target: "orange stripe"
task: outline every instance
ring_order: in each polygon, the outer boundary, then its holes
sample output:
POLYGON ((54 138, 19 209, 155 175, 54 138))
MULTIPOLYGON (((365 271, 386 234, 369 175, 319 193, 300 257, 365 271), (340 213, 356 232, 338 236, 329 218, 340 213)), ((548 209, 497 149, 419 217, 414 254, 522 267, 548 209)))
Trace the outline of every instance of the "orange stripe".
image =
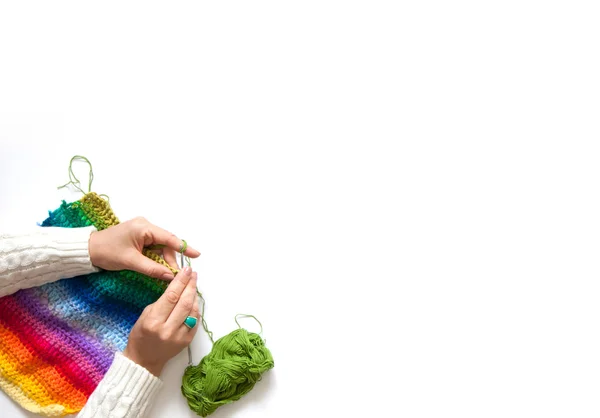
POLYGON ((59 403, 65 407, 65 413, 73 413, 79 411, 86 403, 87 397, 80 391, 52 365, 44 362, 41 358, 35 357, 10 329, 8 329, 0 320, 0 369, 4 378, 18 385, 29 398, 43 407, 53 404, 59 403))

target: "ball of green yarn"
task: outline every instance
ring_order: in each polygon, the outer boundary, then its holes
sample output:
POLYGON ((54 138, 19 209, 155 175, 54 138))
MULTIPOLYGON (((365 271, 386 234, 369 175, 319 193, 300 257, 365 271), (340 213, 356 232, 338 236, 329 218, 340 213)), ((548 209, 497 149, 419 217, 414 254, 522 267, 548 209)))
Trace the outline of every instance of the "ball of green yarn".
POLYGON ((274 367, 274 361, 262 338, 258 334, 252 333, 240 328, 223 337, 216 341, 210 353, 202 359, 198 366, 189 366, 184 373, 182 384, 182 392, 188 402, 189 407, 199 415, 205 417, 213 413, 218 407, 238 400, 250 391, 261 378, 263 373, 274 367))

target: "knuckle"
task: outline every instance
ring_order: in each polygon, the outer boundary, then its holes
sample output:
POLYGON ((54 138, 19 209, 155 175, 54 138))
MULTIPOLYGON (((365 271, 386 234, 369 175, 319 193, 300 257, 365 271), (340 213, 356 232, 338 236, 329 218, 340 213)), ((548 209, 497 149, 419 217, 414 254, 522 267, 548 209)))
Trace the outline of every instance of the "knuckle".
POLYGON ((150 232, 150 224, 145 218, 141 217, 135 217, 133 221, 132 225, 141 235, 146 236, 151 233, 150 232))
POLYGON ((158 331, 156 322, 154 321, 145 321, 142 326, 142 330, 147 334, 153 334, 157 332, 158 331))
POLYGON ((169 290, 165 295, 166 300, 171 303, 173 304, 178 302, 179 298, 179 297, 175 291, 169 290))
POLYGON ((149 226, 146 224, 139 226, 139 234, 145 238, 150 238, 152 237, 152 233, 149 226))
POLYGON ((171 332, 170 331, 165 329, 166 330, 162 330, 158 335, 159 339, 163 342, 171 341, 173 336, 171 332))
POLYGON ((157 269, 153 267, 149 267, 146 272, 146 275, 152 277, 157 277, 158 275, 158 271, 157 269))

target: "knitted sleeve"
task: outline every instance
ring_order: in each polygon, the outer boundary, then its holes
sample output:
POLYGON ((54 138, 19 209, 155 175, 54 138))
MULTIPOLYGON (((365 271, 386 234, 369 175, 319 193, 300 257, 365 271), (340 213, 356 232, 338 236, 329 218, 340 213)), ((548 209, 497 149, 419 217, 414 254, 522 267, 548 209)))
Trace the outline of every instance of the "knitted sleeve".
POLYGON ((36 228, 28 232, 16 234, 0 233, 0 297, 14 293, 21 289, 38 286, 64 278, 69 278, 98 271, 91 263, 88 248, 90 234, 96 230, 93 226, 81 228, 66 228, 52 227, 36 228))
POLYGON ((77 418, 141 418, 152 404, 155 396, 162 385, 162 381, 144 368, 117 352, 111 366, 104 377, 95 390, 90 396, 86 404, 79 414, 77 418))

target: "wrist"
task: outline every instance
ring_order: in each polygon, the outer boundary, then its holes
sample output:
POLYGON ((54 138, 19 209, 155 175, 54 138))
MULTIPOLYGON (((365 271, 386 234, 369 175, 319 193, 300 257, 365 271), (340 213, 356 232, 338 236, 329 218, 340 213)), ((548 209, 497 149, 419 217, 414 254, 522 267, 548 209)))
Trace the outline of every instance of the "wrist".
POLYGON ((155 376, 159 377, 166 362, 156 361, 149 361, 140 356, 133 350, 128 346, 127 346, 122 354, 130 360, 143 367, 155 376))
POLYGON ((93 231, 90 235, 88 242, 88 250, 90 261, 94 267, 101 269, 106 269, 107 265, 105 258, 106 258, 106 245, 105 238, 102 231, 93 231))
POLYGON ((92 265, 98 267, 97 264, 97 239, 96 241, 98 231, 93 231, 90 235, 88 242, 88 254, 89 252, 90 261, 92 265))

